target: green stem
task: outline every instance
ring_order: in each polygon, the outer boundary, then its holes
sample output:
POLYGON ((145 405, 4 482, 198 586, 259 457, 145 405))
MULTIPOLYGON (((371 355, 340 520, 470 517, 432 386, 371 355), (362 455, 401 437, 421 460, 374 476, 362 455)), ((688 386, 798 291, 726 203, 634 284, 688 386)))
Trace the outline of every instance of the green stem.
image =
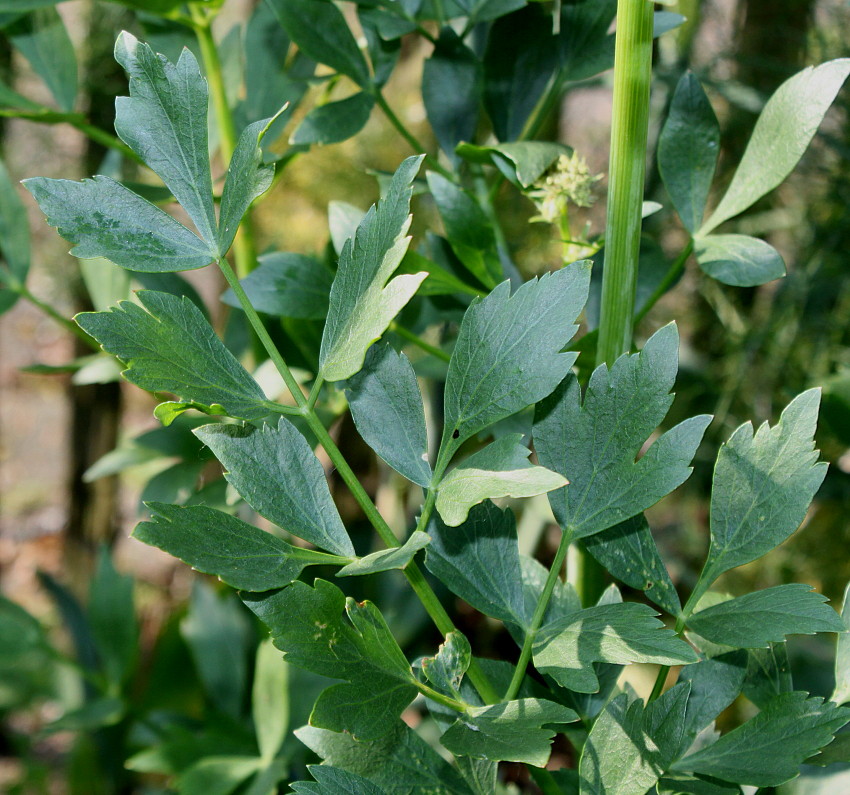
MULTIPOLYGON (((230 163, 237 141, 234 120, 227 97, 222 68, 218 52, 212 33, 211 24, 216 12, 210 12, 190 4, 190 9, 193 26, 199 46, 217 122, 221 157, 225 165, 230 163)), ((257 267, 257 259, 250 210, 244 217, 233 243, 233 248, 236 271, 242 279, 257 267)))
POLYGON ((533 140, 539 133, 541 128, 559 101, 561 96, 566 75, 563 69, 559 69, 553 76, 542 98, 538 103, 533 113, 526 123, 519 139, 521 141, 533 140))
POLYGON ((75 323, 62 315, 50 305, 33 295, 25 285, 19 284, 16 285, 10 284, 9 288, 18 293, 20 297, 28 301, 48 316, 63 328, 75 336, 95 351, 99 352, 101 349, 98 342, 75 323))
POLYGON ((428 353, 443 361, 448 362, 451 358, 450 354, 435 346, 430 344, 414 333, 395 322, 390 324, 390 330, 418 347, 428 353))
MULTIPOLYGON (((375 101, 392 125, 412 148, 415 153, 426 153, 426 149, 422 143, 412 134, 394 112, 379 89, 375 89, 374 93, 375 101)), ((426 159, 432 168, 446 178, 454 182, 456 178, 454 174, 442 166, 436 158, 430 154, 426 154, 426 159)))
POLYGON ((286 385, 299 408, 305 408, 307 400, 301 389, 271 338, 241 285, 237 276, 225 258, 220 258, 218 264, 228 284, 236 296, 250 324, 270 358, 281 375, 286 385))
MULTIPOLYGON (((698 582, 697 588, 692 592, 681 613, 677 618, 675 625, 675 632, 680 637, 682 636, 688 619, 692 614, 697 603, 707 588, 707 586, 700 588, 700 583, 698 582)), ((653 701, 661 695, 668 674, 670 670, 670 666, 661 666, 658 673, 652 690, 648 699, 648 703, 653 701)))
POLYGON ((634 327, 643 319, 660 299, 672 286, 680 276, 684 269, 687 260, 693 251, 694 242, 691 238, 688 243, 670 267, 659 284, 635 316, 634 321, 634 327))
POLYGON ((313 410, 319 397, 324 380, 321 376, 317 375, 307 400, 307 407, 311 410, 313 410))
MULTIPOLYGON (((653 4, 647 0, 618 0, 615 48, 614 82, 608 199, 605 239, 605 251, 596 364, 611 364, 631 348, 644 189, 652 57, 653 4)), ((576 563, 578 592, 584 605, 592 604, 601 592, 604 581, 604 569, 579 546, 576 563)))
POLYGON ((597 358, 597 364, 606 363, 610 365, 631 347, 635 296, 642 216, 641 212, 644 188, 652 55, 653 5, 647 0, 618 0, 615 51, 614 84, 606 238, 597 358))
POLYGON ((572 532, 564 531, 542 592, 537 604, 529 627, 524 639, 518 663, 509 686, 502 700, 509 701, 516 698, 522 684, 528 664, 531 659, 534 640, 541 625, 557 582, 572 539, 572 532))
POLYGON ((416 687, 425 697, 435 702, 445 706, 455 711, 463 713, 467 713, 470 705, 458 700, 445 695, 425 684, 421 682, 417 682, 416 687))

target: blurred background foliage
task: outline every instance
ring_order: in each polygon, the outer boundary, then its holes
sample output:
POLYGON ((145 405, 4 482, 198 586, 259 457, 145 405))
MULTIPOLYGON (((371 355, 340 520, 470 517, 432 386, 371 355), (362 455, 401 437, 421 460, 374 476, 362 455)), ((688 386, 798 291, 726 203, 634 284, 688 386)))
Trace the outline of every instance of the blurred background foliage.
MULTIPOLYGON (((236 599, 157 552, 127 538, 137 519, 140 498, 181 501, 207 482, 206 500, 226 505, 228 497, 183 418, 166 437, 153 420, 151 397, 79 364, 92 350, 32 304, 22 301, 0 319, 0 569, 3 593, 39 619, 30 623, 9 600, 0 602, 0 790, 11 792, 115 793, 168 791, 212 793, 238 769, 244 792, 263 795, 276 785, 253 778, 258 753, 280 729, 260 715, 251 688, 280 688, 258 648, 261 632, 236 599)), ((681 368, 669 424, 701 412, 715 414, 691 480, 647 515, 675 582, 685 592, 692 585, 707 544, 707 498, 716 448, 742 421, 775 421, 779 408, 808 386, 823 386, 824 400, 818 443, 831 468, 804 529, 765 560, 729 573, 721 584, 734 593, 794 580, 810 583, 836 602, 850 576, 850 271, 848 267, 850 186, 850 92, 844 90, 798 168, 784 184, 736 222, 736 231, 763 237, 783 254, 788 277, 756 288, 729 287, 706 277, 693 265, 639 326, 637 343, 674 318, 682 335, 681 368)), ((719 190, 726 186, 766 97, 802 66, 848 55, 850 6, 838 0, 678 0, 686 24, 657 41, 650 142, 656 140, 677 80, 685 68, 693 69, 706 88, 722 126, 719 190)), ((96 0, 71 0, 57 6, 77 54, 79 87, 61 124, 0 112, 0 152, 13 181, 35 174, 76 178, 117 168, 114 155, 86 126, 112 131, 114 96, 126 93, 126 79, 111 54, 117 32, 128 28, 173 59, 183 44, 196 47, 189 31, 138 9, 96 0)), ((276 186, 253 214, 259 249, 329 255, 328 204, 334 200, 365 208, 379 196, 375 173, 392 171, 411 149, 377 109, 357 136, 295 154, 284 143, 312 106, 352 93, 345 81, 305 80, 291 94, 306 93, 270 147, 287 155, 276 186)), ((567 143, 587 159, 592 175, 607 171, 610 72, 569 85, 540 126, 539 138, 567 143)), ((33 257, 30 291, 65 317, 97 305, 108 271, 82 272, 28 201, 33 257)), ((551 225, 529 222, 538 211, 526 196, 504 183, 495 200, 513 258, 525 278, 560 264, 563 246, 551 225)), ((423 62, 432 48, 425 38, 404 37, 398 62, 384 93, 399 118, 431 151, 437 150, 420 95, 423 62)), ((410 657, 434 641, 420 607, 392 576, 383 575, 357 596, 376 599, 410 657)), ((358 439, 346 415, 336 433, 391 525, 403 525, 409 507, 397 481, 358 439)), ((0 84, 51 108, 70 84, 48 86, 14 44, 15 28, 0 29, 0 84)), ((231 96, 237 104, 242 80, 238 42, 256 2, 227 0, 213 27, 231 96)), ((808 637, 788 644, 794 672, 801 687, 828 694, 830 650, 808 637)), ((461 604, 454 605, 458 624, 484 652, 514 653, 502 630, 461 604)), ((303 725, 320 682, 290 667, 285 731, 303 725)), ((549 555, 545 500, 531 500, 519 524, 522 550, 549 555)), ((223 288, 214 272, 202 271, 188 277, 234 345, 242 332, 216 299, 223 288)), ((683 232, 671 212, 648 217, 646 229, 671 259, 683 245, 683 232)), ((348 493, 337 487, 334 494, 359 550, 369 548, 371 533, 348 493)), ((592 207, 575 211, 574 226, 600 235, 604 222, 604 178, 592 207)), ((297 769, 312 757, 289 733, 278 758, 297 769)), ((436 211, 423 200, 414 206, 414 232, 433 226, 436 211)), ((646 199, 670 204, 651 159, 646 199)), ((298 322, 288 340, 294 356, 310 324, 298 322)))

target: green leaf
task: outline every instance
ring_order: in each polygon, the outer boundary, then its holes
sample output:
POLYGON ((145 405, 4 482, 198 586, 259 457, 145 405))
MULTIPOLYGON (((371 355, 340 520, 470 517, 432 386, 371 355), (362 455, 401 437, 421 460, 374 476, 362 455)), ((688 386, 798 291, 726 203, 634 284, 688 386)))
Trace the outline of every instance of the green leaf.
POLYGON ((345 559, 308 549, 293 546, 269 533, 222 512, 204 506, 182 507, 160 503, 147 503, 152 515, 151 521, 140 523, 133 532, 133 537, 144 543, 157 547, 180 559, 198 571, 217 576, 224 582, 237 589, 258 592, 284 587, 297 578, 306 566, 343 563, 345 559))
POLYGON ((639 460, 635 460, 647 439, 663 419, 673 401, 672 388, 677 371, 678 333, 674 324, 668 324, 653 335, 639 354, 623 355, 610 368, 601 364, 591 375, 583 403, 578 378, 570 374, 557 390, 536 409, 534 431, 535 447, 541 464, 567 477, 570 483, 566 489, 549 494, 549 499, 558 523, 579 538, 597 533, 635 516, 655 503, 686 480, 692 471, 690 464, 711 417, 703 415, 684 421, 658 438, 639 460))
POLYGON ((427 529, 432 541, 426 551, 426 567, 454 593, 485 614, 509 623, 520 625, 524 623, 524 599, 514 515, 509 511, 502 511, 489 501, 472 510, 467 521, 458 528, 447 528, 437 517, 433 517, 427 529))
POLYGON ((363 89, 370 85, 369 69, 364 57, 342 14, 335 5, 319 0, 268 0, 283 27, 293 42, 311 58, 349 77, 363 89))
POLYGON ((541 767, 545 767, 551 752, 551 742, 556 730, 544 728, 544 724, 557 724, 570 723, 579 719, 574 711, 554 702, 533 698, 527 698, 487 706, 470 708, 466 714, 455 722, 440 738, 441 744, 454 754, 488 759, 492 761, 514 761, 541 767))
POLYGON ((66 712, 60 717, 44 726, 43 731, 48 734, 67 731, 76 732, 96 731, 103 728, 116 725, 125 717, 127 706, 120 698, 107 696, 96 697, 76 708, 66 712))
POLYGON ((700 230, 700 234, 706 234, 748 208, 763 196, 778 186, 796 166, 815 134, 823 118, 850 72, 850 58, 833 60, 816 67, 808 67, 784 82, 768 101, 757 121, 748 145, 723 198, 700 230))
POLYGON ((759 558, 781 543, 797 529, 803 520, 813 497, 826 474, 827 463, 818 463, 813 441, 820 397, 819 389, 811 389, 798 396, 783 411, 779 421, 772 429, 766 422, 754 433, 750 422, 741 425, 720 449, 714 471, 710 512, 711 543, 707 560, 700 578, 701 587, 707 588, 721 573, 759 558))
POLYGON ((423 672, 427 678, 436 688, 457 698, 461 697, 460 690, 461 682, 472 660, 471 646, 465 636, 458 631, 452 631, 446 636, 446 640, 439 648, 435 657, 423 659, 421 664, 423 672))
POLYGON ((566 79, 572 81, 584 80, 614 66, 614 36, 608 32, 616 14, 617 0, 583 0, 580 2, 563 4, 560 9, 560 32, 558 40, 561 68, 566 79))
POLYGON ((695 613, 687 621, 689 628, 708 640, 716 643, 739 648, 751 648, 766 647, 771 642, 782 642, 788 634, 815 634, 819 632, 844 632, 845 626, 839 615, 825 603, 828 599, 805 584, 786 584, 751 593, 729 600, 695 613))
POLYGON ((49 648, 49 644, 44 630, 38 620, 21 606, 0 594, 0 632, 3 638, 3 642, 0 646, 0 669, 5 671, 19 664, 23 657, 31 652, 49 648))
POLYGON ((657 785, 659 795, 741 795, 741 790, 738 785, 713 779, 691 777, 681 774, 672 774, 661 777, 657 785))
POLYGON ((289 721, 289 686, 288 667, 274 647, 271 639, 266 639, 258 645, 252 691, 252 715, 261 757, 268 763, 274 759, 281 747, 288 731, 289 721))
POLYGON ((339 555, 353 558, 354 549, 332 499, 323 469, 307 441, 292 423, 281 417, 276 428, 268 425, 257 427, 216 424, 205 426, 194 431, 200 440, 210 448, 226 469, 225 477, 249 505, 266 518, 296 536, 339 555))
POLYGON ((428 459, 426 423, 422 398, 413 368, 404 353, 396 353, 390 345, 373 346, 367 353, 362 370, 347 381, 346 392, 353 420, 364 441, 390 466, 411 481, 425 487, 430 485, 432 474, 428 459))
POLYGON ((558 53, 550 16, 535 2, 495 21, 490 28, 484 58, 484 103, 493 125, 494 132, 500 141, 515 141, 520 137, 527 120, 536 106, 558 65, 558 53))
POLYGON ((147 272, 164 272, 190 270, 206 266, 216 258, 217 252, 191 231, 160 209, 108 177, 98 176, 79 182, 38 177, 22 182, 37 201, 49 224, 56 227, 60 235, 76 245, 69 253, 78 258, 104 257, 129 270, 147 272))
POLYGON ((274 164, 265 164, 260 144, 265 134, 275 119, 269 118, 249 125, 244 129, 240 136, 229 165, 221 198, 218 238, 218 250, 223 255, 230 249, 241 221, 253 201, 269 189, 273 181, 275 170, 274 164))
POLYGON ((348 734, 336 733, 309 726, 296 730, 298 739, 321 757, 327 765, 337 766, 366 778, 392 795, 472 795, 471 791, 458 772, 418 735, 401 721, 397 721, 384 736, 370 742, 357 741, 348 734))
POLYGON ((446 268, 439 265, 416 251, 408 251, 398 269, 399 273, 413 274, 427 272, 428 276, 421 285, 418 291, 419 296, 446 295, 454 296, 458 293, 463 293, 474 296, 481 296, 484 291, 468 284, 446 268))
POLYGON ((417 693, 416 680, 408 663, 377 608, 370 602, 355 602, 330 583, 316 579, 314 589, 300 581, 273 593, 242 596, 246 603, 270 629, 275 645, 283 651, 287 662, 325 676, 345 681, 323 691, 314 705, 310 720, 312 726, 351 733, 357 739, 375 739, 390 731, 395 721, 417 693), (343 619, 343 608, 348 620, 343 619))
POLYGON ((673 765, 675 771, 691 772, 758 787, 778 786, 796 776, 803 761, 817 751, 829 744, 835 732, 850 720, 850 710, 815 697, 809 699, 804 692, 794 692, 777 696, 757 715, 739 727, 722 736, 717 742, 686 757, 673 765))
POLYGON ((202 759, 181 773, 177 779, 176 784, 178 791, 185 795, 229 795, 252 775, 262 768, 263 760, 255 757, 229 756, 210 756, 202 759))
POLYGON ((805 760, 806 764, 824 767, 836 763, 845 763, 850 762, 850 732, 844 732, 837 735, 833 741, 820 752, 805 760))
POLYGON ((719 153, 720 128, 712 107, 699 81, 689 70, 680 79, 672 99, 668 116, 660 135, 658 146, 658 166, 661 177, 684 226, 693 235, 701 224, 719 153))
POLYGON ((757 286, 785 276, 786 272, 784 261, 781 256, 771 245, 760 239, 738 234, 724 234, 696 238, 694 244, 695 255, 702 270, 708 275, 725 284, 744 287, 757 286))
POLYGON ((695 737, 688 731, 689 727, 685 722, 686 711, 690 702, 691 686, 688 680, 679 682, 655 700, 648 702, 644 710, 643 721, 644 730, 652 741, 651 759, 659 771, 667 769, 672 762, 686 752, 695 737))
POLYGON ((560 475, 542 467, 531 465, 527 459, 532 451, 521 443, 522 434, 509 434, 495 441, 483 449, 470 456, 446 475, 440 482, 436 503, 436 507, 444 522, 450 526, 458 526, 466 520, 471 507, 480 503, 484 500, 502 497, 531 497, 565 486, 568 481, 560 475))
POLYGON ((24 206, 11 180, 3 162, 0 159, 0 253, 4 261, 0 264, 0 314, 11 308, 17 300, 18 296, 17 292, 5 289, 4 285, 7 281, 13 285, 23 285, 26 280, 30 265, 29 227, 24 206))
MULTIPOLYGON (((410 225, 409 208, 413 182, 422 160, 422 156, 407 158, 395 173, 386 195, 377 206, 373 205, 360 223, 354 236, 347 241, 341 252, 338 270, 330 295, 330 307, 322 339, 320 358, 320 374, 326 381, 337 381, 350 377, 360 370, 367 350, 384 332, 393 318, 410 299, 427 274, 404 275, 391 279, 411 240, 406 235, 410 225)), ((324 5, 315 0, 298 0, 309 4, 324 5)))
POLYGON ((51 7, 44 7, 29 14, 9 26, 5 32, 13 46, 28 60, 33 69, 44 81, 60 108, 67 112, 73 111, 77 92, 77 64, 74 49, 62 19, 56 9, 51 7))
POLYGON ((491 146, 480 146, 468 143, 460 143, 455 150, 458 155, 469 162, 490 164, 496 166, 507 178, 525 188, 531 187, 555 162, 562 154, 571 155, 573 150, 564 144, 544 141, 522 141, 518 142, 496 144, 491 146))
POLYGON ((743 687, 747 664, 747 654, 741 651, 734 651, 684 667, 680 673, 678 681, 690 683, 690 695, 683 724, 685 728, 685 739, 692 739, 736 699, 743 687))
POLYGON ((419 531, 414 531, 405 543, 401 546, 375 552, 358 559, 339 570, 336 576, 352 576, 369 574, 396 569, 404 569, 418 552, 429 544, 431 540, 427 534, 419 531))
POLYGON ((599 689, 599 681, 590 663, 595 662, 626 664, 638 662, 671 665, 689 664, 698 661, 695 652, 670 629, 666 629, 653 610, 646 605, 634 603, 621 603, 596 606, 577 611, 544 626, 536 637, 533 650, 534 665, 539 671, 552 677, 564 687, 578 692, 592 693, 599 689))
POLYGON ((139 642, 139 630, 135 615, 134 600, 134 580, 128 575, 121 575, 113 566, 109 552, 106 548, 102 548, 98 556, 95 573, 90 585, 87 613, 92 634, 103 670, 109 682, 119 688, 130 676, 136 664, 139 642))
POLYGON ((325 145, 339 143, 348 139, 360 132, 369 120, 375 102, 373 94, 362 91, 344 99, 317 106, 310 110, 290 137, 290 145, 325 145))
POLYGON ((629 705, 627 694, 622 694, 609 703, 593 724, 580 758, 579 769, 582 795, 643 795, 658 781, 659 773, 649 749, 650 739, 643 729, 643 706, 641 701, 634 701, 629 705))
POLYGON ((680 600, 656 545, 645 517, 642 513, 585 539, 585 547, 590 553, 610 574, 630 587, 644 591, 651 600, 672 615, 677 616, 681 611, 680 600))
POLYGON ((136 296, 142 306, 126 301, 106 312, 80 313, 75 319, 79 326, 98 341, 104 349, 126 363, 127 368, 122 374, 129 381, 151 392, 170 392, 184 400, 208 406, 219 405, 230 415, 247 419, 259 419, 269 412, 264 405, 266 399, 259 386, 219 339, 199 309, 189 299, 151 291, 139 291, 136 296))
POLYGON ((451 27, 444 27, 441 31, 431 56, 425 61, 422 77, 422 97, 428 119, 440 146, 451 159, 455 160, 455 146, 461 141, 470 139, 474 136, 478 119, 478 111, 482 93, 482 66, 475 54, 465 45, 451 27))
POLYGON ((761 709, 777 695, 793 692, 793 679, 786 642, 772 644, 766 649, 750 649, 747 653, 747 668, 742 692, 749 700, 761 709))
POLYGON ((492 288, 503 278, 503 269, 497 251, 495 235, 491 223, 475 198, 454 183, 437 173, 428 171, 427 177, 428 185, 445 227, 446 235, 453 250, 465 267, 487 288, 492 288))
POLYGON ((230 716, 238 718, 242 715, 244 697, 248 676, 247 661, 249 650, 253 643, 253 629, 243 608, 231 593, 223 593, 220 597, 212 587, 197 578, 193 584, 188 614, 181 623, 180 630, 190 650, 206 694, 217 707, 230 716))
MULTIPOLYGON (((254 308, 258 311, 276 316, 300 319, 324 319, 328 311, 328 298, 333 278, 331 271, 315 258, 306 255, 284 252, 276 252, 259 256, 259 267, 240 282, 254 308)), ((222 296, 222 302, 237 308, 242 308, 232 290, 228 289, 222 296)))
POLYGON ((850 630, 850 584, 845 589, 842 604, 841 615, 845 628, 845 632, 839 633, 836 639, 836 649, 834 670, 835 676, 835 688, 830 700, 838 704, 843 704, 850 700, 850 634, 846 631, 850 630))
POLYGON ((217 238, 209 158, 207 128, 208 89, 195 57, 188 48, 184 48, 176 64, 172 64, 126 31, 120 34, 115 44, 115 57, 129 76, 130 97, 117 97, 115 127, 119 136, 164 182, 195 224, 202 238, 215 250, 217 238))
POLYGON ((569 371, 576 358, 575 354, 561 352, 577 329, 573 322, 586 301, 591 263, 582 261, 525 283, 511 297, 509 282, 504 282, 483 299, 474 301, 465 314, 449 365, 445 393, 445 426, 442 444, 456 449, 470 436, 548 396, 569 371))
POLYGON ((308 795, 385 795, 385 791, 361 776, 341 769, 322 765, 307 766, 316 783, 306 782, 294 782, 291 786, 293 792, 308 795))

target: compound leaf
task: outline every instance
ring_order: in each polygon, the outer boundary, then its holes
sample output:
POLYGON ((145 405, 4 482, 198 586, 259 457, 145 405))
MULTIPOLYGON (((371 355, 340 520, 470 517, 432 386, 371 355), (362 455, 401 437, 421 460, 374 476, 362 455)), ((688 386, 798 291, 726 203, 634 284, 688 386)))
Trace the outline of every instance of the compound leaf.
POLYGON ((177 63, 173 64, 125 31, 120 34, 115 44, 115 57, 129 76, 130 97, 117 97, 115 127, 119 136, 164 182, 195 224, 201 236, 212 247, 216 247, 217 236, 209 157, 207 127, 208 89, 195 57, 188 48, 184 48, 177 63))
POLYGON ((805 584, 786 584, 747 594, 718 604, 693 614, 688 620, 688 627, 711 642, 739 648, 751 648, 766 647, 772 642, 782 642, 789 634, 814 634, 818 632, 845 632, 844 623, 839 615, 825 603, 828 599, 805 584))
POLYGON ((683 225, 693 235, 701 224, 710 187, 714 175, 719 152, 720 128, 712 107, 699 81, 689 70, 680 79, 673 96, 668 116, 660 135, 658 145, 658 167, 661 176, 683 225))
POLYGON ((713 744, 688 756, 672 765, 674 771, 691 772, 758 787, 778 786, 796 776, 804 760, 830 743, 835 732, 850 720, 850 709, 839 707, 818 697, 808 698, 805 692, 794 692, 780 695, 771 700, 760 713, 739 727, 722 736, 713 744))
POLYGON ((147 503, 153 519, 139 524, 133 532, 133 537, 147 544, 157 547, 182 560, 198 571, 217 576, 231 587, 252 592, 261 592, 285 586, 297 578, 306 566, 312 565, 345 563, 345 559, 308 549, 296 547, 269 533, 222 512, 205 506, 183 507, 160 503, 147 503))
MULTIPOLYGON (((327 381, 346 379, 360 370, 367 350, 385 331, 392 319, 414 294, 427 274, 403 275, 391 279, 411 240, 406 235, 410 225, 409 208, 413 181, 422 161, 422 156, 407 158, 395 173, 385 196, 377 206, 373 205, 358 226, 354 236, 347 240, 340 255, 339 266, 330 294, 330 307, 322 339, 320 358, 320 375, 327 381)), ((317 0, 309 0, 309 5, 325 5, 317 0)))
POLYGON ((225 476, 246 502, 267 519, 291 533, 335 554, 354 558, 354 549, 332 499, 322 466, 305 438, 292 423, 281 417, 277 426, 264 425, 260 427, 217 424, 205 426, 194 431, 200 440, 210 448, 226 469, 225 476))
POLYGON ((533 650, 534 665, 539 671, 552 677, 564 687, 584 694, 598 691, 599 682, 591 663, 600 662, 623 664, 638 662, 672 665, 689 664, 698 660, 694 650, 654 617, 658 615, 647 605, 627 602, 595 606, 574 612, 544 626, 535 639, 533 650))
POLYGON ((741 425, 720 449, 714 471, 710 509, 710 550, 698 587, 707 588, 721 573, 759 558, 790 536, 803 520, 813 497, 826 474, 827 463, 818 463, 813 441, 821 390, 811 389, 798 396, 784 409, 778 423, 771 428, 766 422, 754 433, 750 422, 741 425))
POLYGON ((446 761, 424 740, 401 721, 396 721, 385 735, 369 742, 358 741, 348 734, 337 733, 309 726, 296 730, 297 738, 322 758, 325 764, 337 766, 366 778, 392 795, 472 795, 472 791, 455 768, 446 761))
POLYGON ((415 530, 402 546, 377 551, 358 559, 339 570, 336 576, 350 576, 370 574, 395 569, 404 569, 418 552, 429 544, 431 540, 427 534, 415 530))
POLYGON ((334 4, 316 0, 268 0, 281 24, 294 43, 312 59, 348 76, 361 87, 366 88, 370 83, 369 69, 364 57, 341 12, 334 4))
POLYGON ((681 612, 681 603, 654 540, 645 516, 642 513, 585 539, 585 547, 613 576, 632 588, 643 590, 652 601, 674 616, 681 612))
POLYGON ((329 582, 317 579, 313 588, 299 581, 281 590, 265 594, 243 595, 244 601, 270 629, 275 646, 283 651, 287 662, 325 676, 346 681, 324 690, 315 703, 310 720, 312 726, 351 733, 355 739, 375 739, 388 732, 405 707, 412 701, 417 692, 416 681, 411 668, 377 608, 370 602, 354 602, 329 582))
POLYGON ((747 147, 728 188, 722 199, 699 232, 706 234, 727 220, 739 214, 781 183, 794 168, 804 153, 836 95, 850 72, 850 59, 844 58, 830 61, 816 67, 808 67, 784 82, 768 101, 758 119, 747 147))
POLYGON ((573 321, 584 305, 589 287, 590 261, 580 261, 525 283, 511 296, 509 282, 503 282, 484 298, 473 302, 465 313, 449 365, 445 393, 445 429, 442 443, 453 451, 472 435, 546 397, 566 375, 576 358, 574 353, 560 353, 578 328, 573 321))
POLYGON ((230 249, 242 219, 253 201, 269 189, 273 181, 275 170, 274 164, 265 164, 260 144, 265 134, 275 119, 271 118, 249 124, 241 134, 228 167, 221 199, 218 238, 218 250, 223 255, 230 249))
POLYGON ((404 353, 397 353, 389 344, 371 347, 366 355, 363 368, 347 382, 346 391, 353 420, 364 441, 390 466, 409 480, 424 487, 430 484, 432 475, 427 448, 427 433, 422 398, 413 368, 404 353))
POLYGON ((635 459, 647 439, 665 416, 673 400, 672 389, 677 369, 678 334, 674 324, 669 324, 654 334, 639 354, 621 356, 609 370, 604 363, 593 372, 582 403, 578 378, 570 374, 557 390, 536 409, 534 431, 535 446, 541 464, 567 477, 570 483, 567 488, 549 494, 550 504, 559 523, 580 538, 602 531, 636 515, 655 503, 686 480, 692 471, 690 464, 711 417, 704 415, 684 421, 661 436, 639 460, 635 459))
POLYGON ((784 262, 781 256, 770 244, 757 238, 738 234, 723 234, 697 238, 694 244, 695 255, 701 268, 706 274, 719 281, 726 284, 745 287, 757 286, 785 276, 786 271, 784 262))
POLYGON ((468 457, 444 477, 440 483, 435 506, 447 526, 458 526, 466 520, 471 507, 480 503, 484 500, 502 497, 531 497, 565 486, 567 481, 564 477, 543 467, 532 465, 528 460, 531 451, 521 443, 522 434, 508 434, 468 457))
POLYGON ((56 227, 60 235, 76 245, 69 253, 78 258, 103 257, 129 270, 145 272, 166 272, 188 270, 204 267, 217 257, 216 251, 168 214, 112 179, 100 175, 80 182, 37 177, 22 181, 38 203, 49 224, 56 227))
MULTIPOLYGON (((280 317, 320 320, 325 318, 328 310, 328 298, 333 278, 332 272, 319 261, 310 256, 286 252, 275 252, 259 256, 259 266, 240 282, 252 305, 257 311, 280 317)), ((228 289, 222 296, 222 301, 230 306, 242 308, 232 290, 228 289)))
POLYGON ((255 420, 266 415, 265 397, 259 386, 218 338, 201 312, 190 299, 152 291, 140 291, 136 294, 141 306, 125 300, 109 311, 81 313, 75 318, 78 325, 97 340, 105 350, 128 365, 122 374, 129 381, 148 391, 172 393, 202 410, 218 405, 231 416, 255 420))
POLYGON ((452 725, 440 738, 441 744, 454 754, 498 761, 511 761, 544 767, 549 759, 554 729, 544 728, 545 724, 561 724, 575 722, 579 717, 573 710, 551 701, 534 698, 526 698, 492 705, 472 708, 452 725))

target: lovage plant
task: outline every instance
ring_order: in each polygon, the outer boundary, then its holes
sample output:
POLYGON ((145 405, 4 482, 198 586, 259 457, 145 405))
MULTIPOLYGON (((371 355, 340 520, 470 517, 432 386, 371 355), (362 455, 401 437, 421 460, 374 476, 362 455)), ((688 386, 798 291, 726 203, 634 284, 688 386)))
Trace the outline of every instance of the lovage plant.
MULTIPOLYGON (((846 640, 839 640, 836 692, 831 702, 792 688, 783 641, 790 634, 845 631, 844 619, 807 585, 784 585, 738 596, 710 590, 721 574, 763 556, 797 530, 826 472, 813 443, 820 393, 809 389, 787 405, 777 424, 739 427, 717 453, 711 492, 710 545, 704 569, 683 606, 643 513, 684 482, 711 417, 689 418, 654 438, 672 405, 680 342, 675 324, 664 326, 630 354, 634 321, 675 281, 692 249, 706 273, 731 284, 756 285, 785 272, 779 255, 762 240, 713 231, 776 186, 792 170, 850 69, 850 61, 834 61, 790 79, 766 105, 736 176, 708 220, 702 222, 717 155, 717 122, 695 77, 682 78, 661 138, 659 162, 670 197, 690 237, 686 248, 635 313, 653 26, 650 3, 621 1, 616 39, 614 124, 599 331, 589 341, 573 342, 591 285, 591 261, 578 260, 523 283, 478 198, 461 187, 467 173, 490 189, 505 177, 533 195, 565 147, 519 141, 529 113, 492 112, 498 143, 456 145, 463 114, 432 93, 425 98, 441 143, 457 169, 419 155, 405 159, 385 184, 382 198, 361 218, 337 207, 335 268, 294 256, 268 254, 257 270, 243 247, 241 280, 226 260, 244 216, 275 178, 261 145, 274 117, 248 123, 234 146, 216 213, 207 141, 207 84, 188 49, 173 64, 127 33, 118 38, 116 56, 130 77, 130 94, 116 103, 116 129, 123 142, 160 177, 195 226, 194 232, 119 182, 103 176, 80 182, 34 178, 25 184, 78 257, 104 257, 135 272, 168 273, 216 264, 231 287, 224 300, 240 308, 288 391, 281 401, 267 394, 188 297, 147 290, 107 311, 80 314, 77 324, 126 366, 124 378, 151 392, 172 394, 155 412, 165 425, 191 410, 211 417, 194 434, 220 461, 231 490, 277 530, 259 528, 219 506, 155 504, 133 534, 232 586, 268 629, 285 662, 328 679, 298 737, 324 762, 292 790, 305 793, 444 793, 489 795, 500 790, 499 762, 523 763, 543 792, 591 795, 741 793, 740 785, 773 788, 795 778, 803 764, 848 760, 847 744, 833 736, 850 721, 846 640), (415 520, 400 538, 380 512, 325 425, 344 397, 360 437, 387 465, 422 493, 415 520), (377 603, 357 600, 359 578, 383 572, 404 577, 445 640, 427 656, 408 660, 377 603), (292 301, 298 295, 302 319, 324 319, 318 353, 306 379, 291 370, 260 314, 292 301), (434 589, 434 582, 506 628, 518 650, 505 661, 482 658, 455 625, 434 589), (547 494, 561 538, 550 567, 520 553, 512 501, 547 494), (316 447, 321 447, 385 547, 360 555, 332 497, 316 447), (420 339, 403 314, 423 295, 452 297, 437 321, 457 328, 438 346, 420 339), (431 192, 448 237, 411 251, 411 200, 415 189, 431 192), (426 412, 415 362, 385 340, 410 340, 431 354, 430 373, 442 386, 442 410, 426 412), (713 721, 743 693, 759 711, 740 726, 719 735, 713 721), (616 584, 593 594, 590 559, 658 607, 624 600, 616 584), (620 674, 634 663, 660 666, 652 693, 644 701, 620 674), (439 729, 440 753, 400 717, 416 701, 439 729), (582 545, 586 573, 577 591, 561 574, 573 543, 582 545), (580 353, 597 358, 586 385, 574 369, 580 353), (548 769, 556 734, 571 764, 548 769), (313 579, 312 565, 333 573, 313 579)), ((301 0, 272 4, 296 44, 363 88, 340 107, 311 110, 314 130, 358 119, 382 99, 380 44, 371 39, 369 65, 333 4, 301 0)), ((227 769, 227 791, 268 792, 288 776, 282 731, 275 731, 255 759, 234 758, 227 769)), ((430 71, 469 65, 463 41, 490 3, 458 11, 471 20, 460 36, 450 27, 441 32, 430 71)), ((421 27, 420 11, 404 4, 372 8, 385 42, 421 27)), ((590 15, 593 2, 565 5, 567 19, 590 15)), ((600 264, 603 240, 585 241, 600 264)), ((579 68, 562 53, 561 72, 579 68)))

